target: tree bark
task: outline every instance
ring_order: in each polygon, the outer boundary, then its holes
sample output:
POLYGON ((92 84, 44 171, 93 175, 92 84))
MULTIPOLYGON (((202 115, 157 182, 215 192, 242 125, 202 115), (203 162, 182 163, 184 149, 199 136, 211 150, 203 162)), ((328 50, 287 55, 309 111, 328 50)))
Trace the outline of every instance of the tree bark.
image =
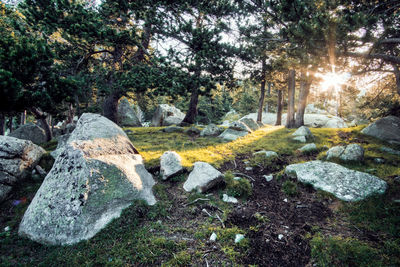
POLYGON ((5 117, 3 113, 0 113, 0 135, 4 135, 5 133, 5 128, 4 130, 5 126, 5 117))
POLYGON ((283 104, 282 90, 277 90, 277 117, 275 126, 276 125, 281 125, 282 118, 282 114, 283 104))
POLYGON ((192 89, 190 102, 189 104, 189 108, 182 122, 183 124, 187 123, 189 124, 193 124, 197 115, 197 108, 199 93, 199 88, 196 86, 195 85, 192 89))
POLYGON ((266 60, 267 59, 263 58, 262 63, 261 82, 261 89, 259 101, 258 110, 257 121, 258 123, 262 123, 262 116, 264 101, 265 97, 266 73, 266 60))
POLYGON ((295 125, 295 106, 294 108, 295 102, 295 70, 291 69, 293 70, 289 70, 288 81, 288 107, 287 118, 286 127, 289 128, 293 128, 295 125))
POLYGON ((308 77, 306 74, 304 70, 301 73, 300 89, 298 102, 296 116, 295 123, 295 127, 297 128, 304 125, 304 117, 305 109, 307 104, 307 100, 312 82, 312 77, 308 77))
POLYGON ((400 96, 400 71, 398 66, 394 64, 392 64, 392 66, 394 70, 396 85, 397 92, 400 96))
POLYGON ((73 121, 74 113, 73 104, 71 103, 69 103, 68 114, 67 120, 67 124, 72 122, 73 121))
POLYGON ((36 107, 34 107, 30 109, 30 110, 33 114, 37 120, 39 120, 42 126, 45 131, 46 135, 46 141, 50 141, 52 138, 53 137, 51 129, 46 119, 47 119, 47 115, 36 107))
MULTIPOLYGON (((268 99, 271 95, 271 87, 272 85, 269 81, 267 89, 267 95, 266 95, 268 99)), ((265 105, 265 113, 268 113, 269 111, 269 105, 268 101, 265 105)))
POLYGON ((21 114, 21 118, 20 125, 25 125, 26 123, 26 110, 24 110, 21 114))
POLYGON ((107 118, 114 122, 114 123, 118 124, 118 118, 117 114, 118 108, 118 101, 120 97, 120 94, 116 93, 112 93, 108 96, 107 96, 103 104, 103 115, 107 118))

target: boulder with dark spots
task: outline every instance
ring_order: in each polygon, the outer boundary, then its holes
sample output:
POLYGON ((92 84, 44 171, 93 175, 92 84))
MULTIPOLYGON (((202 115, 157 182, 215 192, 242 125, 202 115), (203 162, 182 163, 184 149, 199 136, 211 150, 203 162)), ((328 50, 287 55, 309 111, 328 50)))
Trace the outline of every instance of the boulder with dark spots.
POLYGON ((243 123, 249 127, 252 131, 255 131, 259 129, 260 127, 254 119, 250 118, 241 118, 239 121, 243 123))
POLYGON ((387 116, 376 121, 365 128, 360 132, 364 134, 375 137, 377 138, 391 143, 400 144, 400 118, 395 116, 387 116))
POLYGON ((200 136, 216 136, 220 134, 222 132, 220 128, 214 124, 209 124, 200 132, 200 136))
POLYGON ((163 126, 177 125, 181 123, 183 120, 185 116, 185 114, 183 113, 177 108, 173 106, 165 104, 160 104, 157 108, 152 118, 151 125, 156 127, 163 126))
POLYGON ((204 162, 196 162, 193 169, 188 178, 184 184, 183 187, 185 191, 190 192, 193 190, 197 190, 197 192, 202 193, 223 182, 223 177, 222 173, 209 164, 204 162))
POLYGON ((345 162, 354 161, 360 162, 364 160, 364 148, 357 144, 349 144, 351 145, 343 146, 336 146, 329 149, 326 154, 327 156, 327 160, 336 159, 334 158, 339 159, 345 162))
POLYGON ((163 154, 160 158, 160 172, 162 176, 162 179, 165 180, 169 178, 182 172, 183 168, 181 164, 181 157, 174 151, 167 151, 163 153, 163 154))
POLYGON ((140 112, 135 112, 134 108, 138 109, 138 107, 136 107, 132 106, 126 98, 124 98, 119 102, 118 107, 118 121, 121 126, 134 127, 141 127, 142 125, 140 119, 139 117, 138 119, 137 113, 141 113, 140 112))
POLYGON ((145 200, 149 205, 156 202, 151 188, 155 183, 153 177, 145 168, 141 157, 122 129, 106 118, 96 114, 85 113, 80 118, 75 129, 71 134, 43 183, 25 213, 19 228, 19 234, 43 244, 73 244, 92 237, 103 228, 112 220, 120 216, 122 210, 130 205, 135 198, 145 200))

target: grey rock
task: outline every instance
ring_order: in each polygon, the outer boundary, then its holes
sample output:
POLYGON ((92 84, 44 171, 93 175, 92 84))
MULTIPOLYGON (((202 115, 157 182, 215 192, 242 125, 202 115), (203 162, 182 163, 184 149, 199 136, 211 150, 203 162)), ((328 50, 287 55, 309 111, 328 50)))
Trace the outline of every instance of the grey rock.
POLYGON ((32 123, 28 123, 26 124, 21 126, 17 129, 8 135, 8 136, 31 141, 35 144, 41 144, 46 142, 47 140, 45 131, 40 127, 32 123))
POLYGON ((246 124, 240 121, 236 121, 229 124, 229 129, 235 130, 238 131, 245 131, 249 133, 253 132, 252 131, 246 124))
POLYGON ((323 127, 326 128, 344 128, 348 127, 347 123, 342 119, 338 117, 334 117, 334 118, 328 120, 323 127))
POLYGON ((152 193, 152 187, 155 183, 152 176, 144 167, 142 158, 121 128, 106 118, 96 114, 85 113, 80 118, 77 125, 44 181, 25 213, 19 228, 19 234, 43 244, 73 244, 92 237, 108 224, 112 220, 120 216, 122 210, 130 205, 134 199, 143 199, 149 204, 155 204, 155 198, 152 193))
POLYGON ((57 138, 58 144, 57 142, 57 147, 54 151, 50 152, 50 155, 55 159, 57 158, 60 153, 64 148, 64 147, 66 144, 70 135, 71 134, 65 134, 60 136, 57 138))
POLYGON ((200 134, 201 130, 193 126, 189 128, 184 131, 187 134, 191 136, 195 136, 200 134))
POLYGON ((376 138, 389 142, 400 142, 400 118, 395 116, 387 116, 376 121, 365 128, 361 131, 363 134, 375 137, 376 138))
POLYGON ((62 131, 63 135, 69 134, 73 132, 75 130, 76 126, 76 122, 74 122, 66 124, 62 131))
POLYGON ((386 162, 385 161, 383 158, 374 158, 374 162, 378 164, 382 164, 386 162))
POLYGON ((164 132, 169 133, 182 133, 184 132, 184 128, 183 127, 175 126, 170 126, 168 127, 167 127, 161 130, 164 132))
POLYGON ((229 141, 233 141, 239 138, 240 137, 246 136, 249 133, 246 131, 239 131, 231 129, 227 129, 220 135, 218 136, 221 138, 229 141))
POLYGON ((183 171, 183 168, 181 164, 181 157, 174 151, 168 151, 164 152, 160 159, 160 172, 162 176, 162 179, 165 180, 183 171))
POLYGON ((163 126, 177 125, 181 123, 183 120, 185 116, 185 114, 180 111, 180 110, 173 106, 165 104, 160 104, 157 108, 152 118, 151 125, 156 127, 163 126))
POLYGON ((303 143, 306 143, 307 141, 305 136, 296 136, 292 138, 295 142, 296 141, 303 143))
POLYGON ((12 188, 12 187, 8 185, 0 184, 0 203, 5 200, 10 192, 11 192, 12 188))
POLYGON ((266 157, 264 158, 274 158, 278 157, 278 154, 274 151, 269 151, 261 150, 263 151, 258 151, 252 154, 255 156, 258 155, 262 155, 266 157))
POLYGON ((263 175, 263 176, 267 182, 269 182, 273 180, 273 175, 272 174, 270 175, 263 175))
POLYGON ((327 160, 330 160, 336 158, 338 159, 343 153, 345 150, 345 146, 335 146, 331 148, 326 152, 327 158, 327 160))
POLYGON ((391 154, 400 156, 400 151, 392 149, 388 147, 383 147, 385 146, 381 147, 380 146, 380 150, 383 152, 385 152, 391 154))
POLYGON ((312 144, 307 144, 300 148, 299 151, 303 153, 305 153, 310 152, 317 151, 317 147, 316 146, 314 143, 310 143, 312 144))
POLYGON ((227 194, 223 194, 223 198, 222 201, 229 203, 238 203, 238 200, 234 197, 228 196, 227 194))
POLYGON ((243 123, 249 127, 252 131, 255 131, 259 129, 260 127, 256 121, 254 119, 250 118, 241 118, 239 121, 243 123))
POLYGON ((307 141, 313 140, 314 138, 314 137, 310 130, 306 126, 302 126, 300 127, 291 135, 296 137, 299 136, 303 136, 305 137, 307 141))
POLYGON ((360 145, 356 144, 351 144, 346 146, 345 151, 341 154, 339 158, 344 161, 363 161, 364 159, 364 150, 360 145))
POLYGON ((184 184, 183 187, 185 191, 190 192, 193 190, 197 190, 200 194, 201 193, 205 192, 223 181, 222 173, 217 170, 209 164, 204 162, 195 162, 194 165, 193 171, 190 173, 188 178, 184 184))
POLYGON ((118 121, 121 126, 134 127, 141 127, 142 125, 140 119, 137 115, 137 112, 135 112, 134 108, 138 109, 138 107, 132 107, 127 98, 123 98, 123 99, 119 101, 117 114, 118 118, 118 121))
POLYGON ((352 170, 331 162, 325 162, 316 160, 304 163, 290 165, 286 167, 285 172, 286 174, 295 178, 304 183, 311 184, 315 188, 332 193, 333 194, 340 199, 347 201, 358 201, 376 193, 380 194, 384 193, 387 187, 386 182, 370 174, 352 170))
POLYGON ((46 171, 41 167, 42 166, 36 165, 34 170, 36 170, 36 171, 41 177, 45 177, 47 175, 46 171))
POLYGON ((200 132, 200 136, 216 136, 220 134, 221 133, 221 129, 217 126, 214 124, 209 124, 200 132))
POLYGON ((351 161, 363 161, 364 157, 364 150, 360 145, 356 144, 349 144, 351 145, 343 146, 337 146, 330 148, 327 152, 327 160, 330 160, 336 158, 346 162, 351 161))

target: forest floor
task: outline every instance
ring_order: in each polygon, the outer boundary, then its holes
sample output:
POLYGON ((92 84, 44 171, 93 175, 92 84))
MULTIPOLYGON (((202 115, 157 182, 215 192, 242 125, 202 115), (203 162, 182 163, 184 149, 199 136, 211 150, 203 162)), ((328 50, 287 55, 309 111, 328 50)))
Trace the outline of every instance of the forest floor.
MULTIPOLYGON (((266 127, 234 142, 224 142, 217 138, 192 136, 181 133, 162 133, 159 128, 133 128, 125 129, 134 144, 146 161, 146 166, 158 182, 152 189, 159 203, 150 207, 138 200, 92 239, 70 246, 45 246, 18 236, 18 225, 26 209, 43 180, 36 178, 28 179, 16 189, 8 200, 0 205, 0 266, 32 265, 53 266, 107 265, 112 266, 241 266, 400 266, 400 184, 393 179, 400 175, 400 157, 380 152, 379 147, 391 145, 360 134, 361 127, 342 129, 311 129, 318 149, 315 153, 304 155, 296 150, 304 145, 291 140, 292 131, 281 127, 266 127), (372 173, 388 182, 389 187, 385 194, 374 196, 356 203, 348 203, 337 199, 332 195, 312 188, 287 177, 282 171, 289 164, 325 158, 325 147, 358 142, 365 148, 365 161, 357 164, 342 164, 349 168, 372 173), (182 187, 192 165, 195 161, 205 161, 212 164, 225 175, 226 184, 204 194, 185 192, 182 187), (159 157, 167 150, 177 151, 183 159, 183 164, 188 171, 168 181, 162 181, 159 177, 159 157), (262 150, 273 150, 279 154, 279 158, 273 161, 254 156, 253 153, 262 150), (236 204, 222 202, 221 198, 224 193, 238 197, 240 202, 236 204), (244 234, 244 239, 238 243, 234 242, 236 234, 244 234), (386 162, 380 165, 374 161, 376 157, 383 158, 386 162), (273 180, 268 182, 263 175, 274 174, 273 180), (213 242, 209 240, 212 233, 217 233, 217 240, 213 242), (233 176, 239 176, 241 180, 234 180, 233 176)), ((44 146, 49 152, 57 145, 53 142, 44 146)), ((51 160, 42 164, 51 167, 51 160)))

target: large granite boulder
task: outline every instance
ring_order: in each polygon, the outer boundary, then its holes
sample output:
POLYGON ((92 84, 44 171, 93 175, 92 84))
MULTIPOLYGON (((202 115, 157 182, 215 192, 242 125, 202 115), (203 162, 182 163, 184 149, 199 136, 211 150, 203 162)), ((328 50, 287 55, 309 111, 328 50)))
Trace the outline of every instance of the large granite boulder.
POLYGON ((151 125, 155 127, 164 126, 176 125, 180 124, 183 120, 185 116, 185 114, 183 113, 177 108, 173 106, 165 104, 160 104, 157 108, 152 118, 151 125))
POLYGON ((169 178, 182 172, 183 168, 181 162, 181 157, 174 151, 167 151, 163 153, 163 154, 160 158, 160 172, 162 176, 162 179, 165 180, 169 178))
POLYGON ((316 160, 304 163, 294 164, 287 166, 285 170, 286 174, 304 183, 310 184, 315 188, 334 194, 338 198, 347 201, 356 201, 361 200, 373 194, 380 194, 384 193, 387 187, 386 182, 373 175, 349 169, 335 163, 329 162, 325 162, 316 160))
POLYGON ((245 131, 249 133, 253 132, 252 131, 252 129, 243 122, 241 121, 236 121, 229 124, 229 129, 230 129, 238 131, 245 131))
POLYGON ((382 140, 393 143, 400 144, 400 118, 395 116, 387 116, 376 121, 365 128, 361 131, 363 134, 375 137, 382 140))
POLYGON ((183 186, 184 190, 190 193, 192 190, 196 190, 200 193, 205 192, 218 184, 223 182, 223 178, 222 173, 217 170, 209 164, 204 162, 196 162, 192 171, 183 186))
POLYGON ((241 118, 239 121, 243 123, 249 127, 252 131, 255 131, 259 129, 260 127, 254 119, 250 118, 241 118))
POLYGON ((21 180, 26 178, 32 171, 38 163, 45 152, 45 150, 29 141, 7 136, 0 136, 0 202, 6 198, 13 186, 21 180))
POLYGON ((48 244, 73 244, 92 237, 108 224, 112 220, 120 216, 122 210, 130 205, 134 199, 143 199, 149 204, 154 204, 156 200, 152 193, 152 187, 155 183, 152 176, 145 168, 141 157, 122 129, 106 118, 96 114, 85 113, 80 118, 75 129, 68 139, 65 145, 25 213, 19 228, 19 234, 41 243, 48 244))
POLYGON ((118 114, 117 112, 119 125, 123 126, 132 127, 141 127, 142 125, 140 119, 137 115, 139 115, 135 112, 134 108, 139 109, 139 107, 133 107, 126 98, 123 98, 123 99, 119 101, 118 108, 118 114))
POLYGON ((46 142, 47 140, 45 130, 40 127, 39 126, 32 123, 28 123, 24 125, 22 125, 14 131, 9 134, 8 136, 31 141, 35 144, 41 144, 46 142))

